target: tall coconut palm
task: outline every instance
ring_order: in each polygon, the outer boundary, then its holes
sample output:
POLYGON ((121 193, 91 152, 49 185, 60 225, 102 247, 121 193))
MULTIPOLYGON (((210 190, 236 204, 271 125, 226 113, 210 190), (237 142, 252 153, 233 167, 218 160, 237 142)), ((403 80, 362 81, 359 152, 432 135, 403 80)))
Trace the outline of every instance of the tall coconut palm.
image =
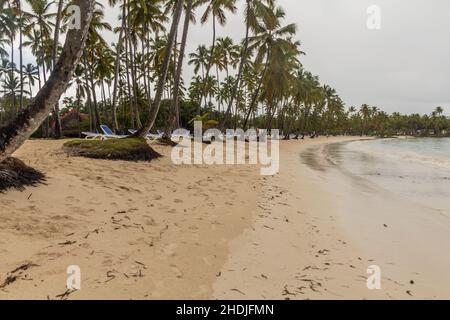
MULTIPOLYGON (((223 27, 226 23, 227 19, 225 14, 226 10, 230 11, 231 13, 235 13, 237 9, 236 6, 236 0, 199 0, 199 4, 207 4, 206 8, 201 18, 202 24, 206 23, 212 16, 212 44, 209 56, 209 60, 206 69, 204 88, 204 92, 203 94, 206 102, 206 96, 205 92, 207 83, 206 82, 213 64, 213 58, 215 53, 216 39, 216 25, 217 21, 223 27)), ((202 101, 200 99, 199 104, 202 105, 202 101)))
POLYGON ((250 31, 256 32, 258 21, 262 19, 268 25, 277 23, 277 18, 271 9, 274 5, 274 0, 246 0, 245 18, 246 26, 245 38, 244 39, 241 51, 241 57, 238 70, 237 77, 228 105, 226 112, 221 124, 221 128, 225 126, 229 118, 230 112, 237 94, 241 81, 246 62, 247 62, 250 31))
MULTIPOLYGON (((14 58, 14 43, 18 27, 17 15, 17 11, 12 5, 10 1, 5 1, 2 5, 2 14, 0 20, 1 26, 1 30, 4 36, 8 38, 8 43, 10 47, 10 71, 9 69, 10 75, 10 79, 14 78, 15 67, 14 58)), ((12 100, 13 109, 16 110, 16 95, 13 95, 12 100)))
POLYGON ((161 69, 159 76, 157 88, 154 100, 151 106, 149 117, 141 129, 138 130, 135 135, 143 137, 146 137, 148 133, 153 126, 156 120, 160 107, 165 84, 167 77, 171 55, 172 55, 174 45, 175 45, 176 36, 176 32, 178 28, 183 9, 184 0, 177 0, 176 8, 174 14, 166 48, 165 50, 163 63, 161 69))
MULTIPOLYGON (((273 8, 276 24, 271 21, 266 21, 265 19, 259 20, 255 30, 255 35, 249 38, 249 51, 256 51, 255 64, 258 65, 263 65, 259 84, 253 96, 249 106, 245 122, 246 125, 249 116, 257 104, 264 81, 272 58, 281 57, 288 49, 293 47, 291 38, 296 32, 296 24, 289 24, 285 26, 282 26, 282 22, 285 17, 285 11, 280 7, 273 8)), ((295 47, 298 44, 294 44, 295 47)))
POLYGON ((23 107, 23 96, 24 92, 23 73, 22 69, 23 63, 23 34, 25 26, 27 23, 27 18, 22 10, 21 1, 19 0, 13 0, 13 11, 16 16, 18 16, 17 21, 17 27, 19 34, 19 60, 20 88, 19 107, 20 111, 23 107))
POLYGON ((42 87, 41 82, 41 76, 40 67, 45 68, 44 63, 44 57, 40 32, 34 29, 33 28, 32 32, 26 34, 26 36, 28 40, 23 42, 23 46, 26 47, 30 47, 32 53, 36 58, 36 65, 38 69, 38 77, 39 89, 42 87))
POLYGON ((175 77, 174 82, 174 89, 172 107, 172 111, 175 115, 175 123, 176 127, 180 127, 180 119, 179 102, 180 92, 181 78, 184 60, 187 38, 191 21, 195 23, 195 18, 193 17, 192 12, 194 5, 194 0, 187 0, 186 3, 184 23, 180 51, 180 53, 177 64, 175 77))
MULTIPOLYGON (((57 53, 59 44, 59 40, 60 30, 62 18, 62 13, 64 5, 64 0, 58 0, 58 6, 54 31, 54 43, 52 53, 52 70, 56 63, 57 57, 57 53)), ((55 138, 59 138, 63 135, 61 122, 59 112, 59 101, 55 105, 53 114, 54 118, 55 125, 54 136, 55 138)))
POLYGON ((25 14, 28 21, 29 21, 24 31, 28 35, 30 34, 39 35, 40 47, 41 54, 40 57, 43 68, 44 81, 46 81, 46 73, 49 68, 48 57, 46 50, 53 48, 53 43, 50 39, 54 25, 55 24, 51 21, 55 18, 56 14, 51 11, 52 2, 48 0, 27 0, 30 6, 30 11, 25 14), (51 46, 48 45, 50 40, 51 41, 51 46))
POLYGON ((30 100, 33 96, 32 91, 32 87, 35 86, 35 80, 36 82, 39 78, 39 71, 38 67, 30 63, 26 64, 28 65, 23 66, 23 70, 24 78, 28 80, 27 81, 29 86, 29 92, 30 100))
POLYGON ((189 65, 193 65, 194 67, 194 73, 197 75, 201 69, 202 80, 203 78, 204 80, 206 76, 205 74, 205 70, 209 60, 209 51, 205 45, 199 45, 196 50, 195 52, 189 54, 190 59, 188 63, 189 65))

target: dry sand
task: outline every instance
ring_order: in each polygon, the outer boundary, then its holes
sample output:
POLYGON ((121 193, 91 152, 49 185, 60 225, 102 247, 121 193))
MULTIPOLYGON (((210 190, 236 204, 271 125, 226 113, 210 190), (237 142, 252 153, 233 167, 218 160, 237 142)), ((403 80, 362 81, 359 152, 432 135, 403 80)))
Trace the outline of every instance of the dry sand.
POLYGON ((55 299, 66 291, 66 270, 69 265, 80 265, 82 282, 80 290, 70 295, 69 299, 175 299, 179 298, 202 299, 211 297, 213 283, 227 257, 229 241, 239 235, 249 226, 259 190, 259 176, 257 168, 245 166, 225 166, 209 167, 172 165, 168 147, 154 147, 166 156, 150 163, 114 162, 81 158, 70 158, 61 153, 62 141, 27 141, 16 155, 28 164, 47 173, 48 177, 47 185, 27 189, 23 192, 13 191, 0 195, 0 285, 10 272, 25 264, 36 265, 11 275, 18 275, 16 280, 0 290, 0 299, 55 299))
POLYGON ((366 285, 366 269, 373 261, 368 250, 358 245, 348 228, 344 228, 334 206, 336 194, 325 191, 323 178, 301 162, 299 154, 307 148, 352 138, 339 137, 281 142, 280 173, 272 177, 261 177, 257 166, 176 166, 171 163, 169 147, 154 147, 166 157, 149 163, 116 162, 68 157, 61 152, 62 141, 28 141, 15 155, 30 165, 45 172, 48 177, 47 184, 0 195, 0 286, 8 278, 12 281, 0 289, 0 299, 226 299, 315 299, 414 298, 405 279, 383 278, 382 290, 367 290, 366 285), (82 280, 81 289, 65 296, 68 265, 80 265, 82 280))

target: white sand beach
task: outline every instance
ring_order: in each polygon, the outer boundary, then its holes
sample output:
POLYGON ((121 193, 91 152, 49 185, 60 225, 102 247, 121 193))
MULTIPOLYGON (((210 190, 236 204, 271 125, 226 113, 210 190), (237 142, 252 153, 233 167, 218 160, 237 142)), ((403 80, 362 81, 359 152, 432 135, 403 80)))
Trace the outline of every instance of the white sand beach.
MULTIPOLYGON (((257 166, 176 166, 171 163, 169 147, 155 146, 166 157, 147 163, 97 160, 67 156, 61 152, 62 141, 30 140, 15 155, 48 175, 47 184, 0 194, 0 282, 0 299, 282 299, 405 299, 450 297, 444 271, 450 264, 444 253, 444 241, 449 241, 448 222, 439 224, 432 217, 410 216, 399 208, 399 215, 388 214, 392 202, 381 203, 365 202, 373 208, 366 210, 360 207, 342 209, 343 200, 362 196, 347 189, 346 184, 335 175, 331 177, 311 168, 300 155, 311 148, 319 149, 328 143, 356 139, 348 137, 282 141, 280 153, 280 173, 272 177, 260 176, 257 166), (81 266, 82 290, 66 293, 67 268, 70 264, 81 266), (382 272, 382 290, 368 290, 366 286, 367 266, 380 265, 382 272), (367 219, 354 218, 367 213, 367 219)), ((320 164, 324 159, 310 159, 320 164)))

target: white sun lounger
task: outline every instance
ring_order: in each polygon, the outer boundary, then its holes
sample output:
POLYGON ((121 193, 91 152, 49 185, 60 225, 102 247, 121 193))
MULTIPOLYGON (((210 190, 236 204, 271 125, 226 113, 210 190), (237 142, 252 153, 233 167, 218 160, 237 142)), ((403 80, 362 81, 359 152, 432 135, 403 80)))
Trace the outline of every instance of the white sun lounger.
POLYGON ((82 132, 82 135, 84 135, 86 140, 91 140, 89 139, 93 140, 98 139, 102 140, 104 139, 104 135, 102 134, 90 132, 82 132))
POLYGON ((113 132, 107 125, 100 125, 101 130, 104 132, 103 138, 106 139, 119 139, 129 137, 126 135, 118 135, 113 132))
MULTIPOLYGON (((163 134, 156 134, 148 133, 147 136, 148 139, 151 140, 155 140, 159 139, 163 137, 163 134)), ((137 130, 129 129, 128 128, 128 132, 131 134, 133 134, 137 132, 137 130)))

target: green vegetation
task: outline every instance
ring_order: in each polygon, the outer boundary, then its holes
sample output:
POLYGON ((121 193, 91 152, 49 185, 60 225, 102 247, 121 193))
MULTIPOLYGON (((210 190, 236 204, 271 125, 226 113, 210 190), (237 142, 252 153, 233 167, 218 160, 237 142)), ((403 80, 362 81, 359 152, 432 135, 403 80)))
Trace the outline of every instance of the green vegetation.
POLYGON ((84 140, 78 139, 69 141, 64 144, 64 150, 71 155, 80 156, 97 159, 119 160, 138 161, 150 161, 161 156, 160 154, 155 151, 150 147, 145 139, 141 138, 132 138, 101 140, 84 140))
MULTIPOLYGON (((275 0, 245 0, 245 10, 239 11, 238 0, 182 0, 184 14, 179 20, 171 18, 179 15, 179 0, 111 0, 97 2, 81 62, 76 69, 72 84, 75 94, 64 99, 58 114, 67 123, 67 114, 74 110, 80 114, 79 123, 72 121, 68 125, 63 123, 63 133, 77 137, 81 131, 100 131, 99 124, 106 123, 117 133, 127 134, 128 129, 150 128, 165 130, 181 127, 192 130, 192 119, 196 118, 220 128, 279 128, 282 134, 297 133, 390 135, 405 134, 429 136, 446 135, 450 128, 450 120, 444 116, 441 106, 428 115, 403 115, 398 113, 388 114, 379 106, 347 106, 334 88, 320 82, 320 78, 304 68, 300 62, 304 52, 296 38, 297 26, 286 21, 286 14, 275 0), (192 52, 185 52, 189 26, 193 24, 212 22, 212 42, 201 45, 192 52), (240 14, 245 22, 242 26, 242 41, 236 44, 218 25, 226 25, 229 15, 240 14), (121 12, 120 26, 114 28, 103 13, 111 7, 117 7, 121 12), (117 41, 111 45, 104 38, 105 31, 115 32, 117 41), (192 68, 194 75, 190 80, 180 76, 186 67, 192 68), (171 38, 172 25, 179 26, 176 40, 171 38), (161 89, 159 82, 165 79, 161 89), (157 114, 153 125, 152 117, 157 114)), ((44 84, 52 67, 58 31, 65 32, 66 18, 60 15, 57 4, 69 5, 70 1, 31 0, 23 1, 0 0, 0 125, 10 122, 31 100, 35 86, 44 84), (35 63, 23 62, 12 49, 12 43, 18 39, 35 58, 35 63), (60 30, 55 30, 58 23, 62 23, 60 30)), ((36 137, 58 136, 58 118, 54 112, 36 133, 36 137)))

